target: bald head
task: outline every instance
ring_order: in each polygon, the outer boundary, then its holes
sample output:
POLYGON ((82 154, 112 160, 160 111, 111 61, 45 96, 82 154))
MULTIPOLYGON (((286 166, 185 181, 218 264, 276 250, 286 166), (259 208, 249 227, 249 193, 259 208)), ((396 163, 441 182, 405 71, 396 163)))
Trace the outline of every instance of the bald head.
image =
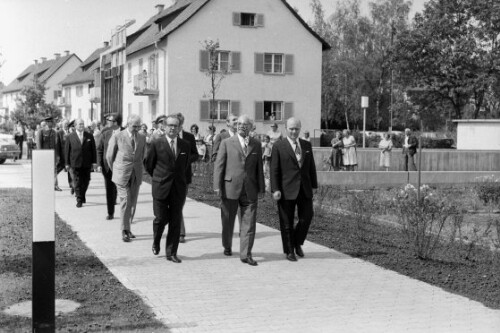
POLYGON ((301 121, 296 118, 293 117, 288 119, 286 123, 286 127, 287 135, 291 140, 296 141, 299 136, 301 128, 301 121))
POLYGON ((75 121, 75 129, 79 132, 83 132, 85 128, 84 120, 80 118, 76 120, 75 121))

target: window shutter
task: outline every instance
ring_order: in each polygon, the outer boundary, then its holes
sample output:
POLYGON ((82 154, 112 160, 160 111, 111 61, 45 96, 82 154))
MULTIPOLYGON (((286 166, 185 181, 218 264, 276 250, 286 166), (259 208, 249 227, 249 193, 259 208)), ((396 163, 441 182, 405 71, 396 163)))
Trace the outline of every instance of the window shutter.
POLYGON ((264 102, 258 101, 260 102, 255 102, 255 121, 264 121, 264 102))
POLYGON ((58 91, 56 90, 54 90, 53 94, 54 92, 54 97, 53 95, 55 101, 58 97, 58 91))
POLYGON ((255 26, 259 27, 263 27, 264 25, 264 15, 262 14, 256 14, 256 24, 255 26))
POLYGON ((262 53, 255 53, 255 73, 263 73, 264 71, 264 54, 262 53))
POLYGON ((294 70, 294 56, 291 54, 286 54, 285 57, 285 74, 293 74, 294 70))
POLYGON ((233 25, 238 26, 242 25, 241 24, 241 13, 238 12, 234 12, 233 15, 233 25))
POLYGON ((209 69, 209 55, 208 51, 204 50, 200 50, 200 71, 208 71, 209 69))
POLYGON ((236 116, 239 116, 240 112, 240 102, 238 101, 231 101, 231 113, 236 116))
POLYGON ((201 102, 200 100, 200 120, 208 120, 210 119, 209 114, 210 116, 210 101, 206 100, 202 100, 201 102))
POLYGON ((231 52, 231 72, 241 72, 241 53, 239 52, 231 52))
POLYGON ((285 121, 293 116, 293 102, 285 102, 284 105, 284 119, 285 121))

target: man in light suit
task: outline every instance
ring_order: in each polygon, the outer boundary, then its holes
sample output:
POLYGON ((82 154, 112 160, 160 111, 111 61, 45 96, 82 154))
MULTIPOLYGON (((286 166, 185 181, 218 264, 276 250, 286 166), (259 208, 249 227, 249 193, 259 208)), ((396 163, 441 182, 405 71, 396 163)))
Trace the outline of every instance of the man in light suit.
POLYGON ((213 145, 213 149, 211 158, 212 162, 215 162, 220 145, 221 141, 222 141, 235 135, 237 131, 237 125, 238 117, 235 115, 230 113, 227 117, 226 122, 226 124, 228 128, 228 130, 216 135, 213 145))
POLYGON ((252 249, 255 237, 256 221, 256 214, 258 198, 263 196, 265 191, 261 145, 259 141, 248 136, 249 132, 254 124, 247 115, 242 115, 237 122, 237 135, 221 141, 214 168, 214 191, 221 196, 222 202, 221 208, 222 226, 222 243, 224 250, 224 254, 228 256, 232 255, 232 242, 235 218, 239 207, 241 212, 240 235, 240 258, 242 262, 256 267, 257 263, 252 257, 252 249))
POLYGON ((121 131, 121 129, 118 123, 118 116, 114 114, 109 114, 106 118, 106 126, 101 133, 101 139, 97 147, 97 156, 98 172, 101 172, 104 178, 106 195, 107 209, 107 213, 106 220, 111 220, 114 218, 115 206, 117 198, 117 188, 115 184, 112 180, 112 172, 106 159, 106 153, 108 149, 111 136, 121 131))
POLYGON ((414 157, 417 152, 418 140, 413 134, 412 136, 412 132, 409 128, 405 128, 405 135, 402 153, 403 153, 404 157, 404 163, 405 171, 416 171, 417 169, 415 164, 414 157))
POLYGON ((70 167, 72 171, 74 178, 73 180, 76 199, 78 208, 82 207, 82 203, 86 203, 86 191, 87 191, 91 176, 91 170, 96 168, 96 148, 94 138, 91 134, 85 131, 85 125, 83 119, 77 119, 75 122, 76 131, 68 135, 65 144, 65 156, 64 160, 66 164, 66 169, 69 173, 70 167))
POLYGON ((156 137, 151 142, 145 164, 147 172, 152 176, 152 185, 153 207, 155 218, 153 222, 153 229, 154 237, 152 249, 154 256, 160 253, 160 243, 164 229, 167 223, 169 224, 166 242, 166 259, 178 264, 182 262, 177 256, 180 234, 180 228, 182 216, 182 210, 185 202, 187 191, 187 176, 186 171, 190 163, 190 147, 188 142, 178 137, 178 133, 180 129, 180 122, 176 115, 168 115, 164 121, 166 135, 156 137))
POLYGON ((272 149, 271 168, 271 190, 274 199, 278 201, 278 210, 283 249, 287 259, 291 261, 297 261, 296 254, 301 257, 305 256, 301 247, 305 241, 313 215, 313 189, 317 189, 318 185, 315 165, 311 143, 305 140, 299 139, 301 124, 300 120, 293 118, 289 118, 286 124, 287 138, 275 142, 272 149), (298 211, 298 223, 294 228, 294 216, 296 206, 298 211))
POLYGON ((112 181, 116 184, 118 196, 120 200, 122 239, 125 242, 130 242, 131 238, 135 238, 130 229, 134 215, 140 186, 142 182, 143 166, 143 162, 146 149, 146 140, 145 136, 138 132, 141 125, 141 118, 137 115, 133 114, 129 116, 126 129, 111 136, 106 153, 106 159, 112 174, 112 181))

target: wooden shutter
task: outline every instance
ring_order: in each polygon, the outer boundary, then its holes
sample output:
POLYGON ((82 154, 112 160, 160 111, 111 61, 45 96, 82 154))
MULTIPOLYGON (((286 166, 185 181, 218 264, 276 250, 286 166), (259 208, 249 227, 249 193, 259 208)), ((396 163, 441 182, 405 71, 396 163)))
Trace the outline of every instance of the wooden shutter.
POLYGON ((264 54, 262 53, 255 53, 255 73, 263 73, 264 71, 264 54))
POLYGON ((284 105, 284 118, 283 120, 285 121, 293 116, 293 102, 285 102, 284 105))
POLYGON ((230 113, 231 113, 236 116, 239 116, 240 112, 240 102, 238 101, 231 101, 231 108, 230 113))
POLYGON ((256 14, 256 22, 255 26, 259 27, 263 27, 264 25, 264 15, 262 14, 256 14))
POLYGON ((200 120, 209 120, 210 118, 210 101, 206 100, 202 100, 201 102, 200 100, 200 120))
POLYGON ((54 90, 53 95, 53 99, 56 100, 57 100, 58 96, 58 91, 56 90, 54 90))
POLYGON ((233 15, 233 25, 238 26, 242 25, 241 24, 241 13, 238 12, 234 12, 233 15))
POLYGON ((285 57, 285 74, 293 74, 294 70, 294 56, 291 54, 286 54, 285 57))
POLYGON ((264 121, 264 102, 260 101, 256 102, 255 103, 255 121, 264 121))
POLYGON ((209 69, 209 55, 208 51, 204 50, 200 50, 200 71, 208 71, 209 69))
POLYGON ((241 72, 241 53, 239 52, 231 52, 231 72, 241 72))

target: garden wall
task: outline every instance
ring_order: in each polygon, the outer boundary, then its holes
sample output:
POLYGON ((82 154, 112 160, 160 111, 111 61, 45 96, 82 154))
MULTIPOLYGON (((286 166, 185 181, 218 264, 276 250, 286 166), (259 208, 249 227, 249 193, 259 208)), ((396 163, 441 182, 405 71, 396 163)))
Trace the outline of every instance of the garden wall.
MULTIPOLYGON (((500 171, 500 151, 486 151, 464 150, 440 149, 422 149, 422 171, 500 171)), ((372 148, 357 148, 358 166, 358 171, 380 171, 379 162, 380 150, 372 148)), ((314 154, 317 170, 328 171, 329 165, 324 162, 328 160, 331 149, 314 147, 314 154)), ((390 171, 404 171, 404 159, 402 153, 402 149, 393 149, 391 163, 390 171)), ((418 168, 418 153, 415 157, 415 163, 418 168)))

